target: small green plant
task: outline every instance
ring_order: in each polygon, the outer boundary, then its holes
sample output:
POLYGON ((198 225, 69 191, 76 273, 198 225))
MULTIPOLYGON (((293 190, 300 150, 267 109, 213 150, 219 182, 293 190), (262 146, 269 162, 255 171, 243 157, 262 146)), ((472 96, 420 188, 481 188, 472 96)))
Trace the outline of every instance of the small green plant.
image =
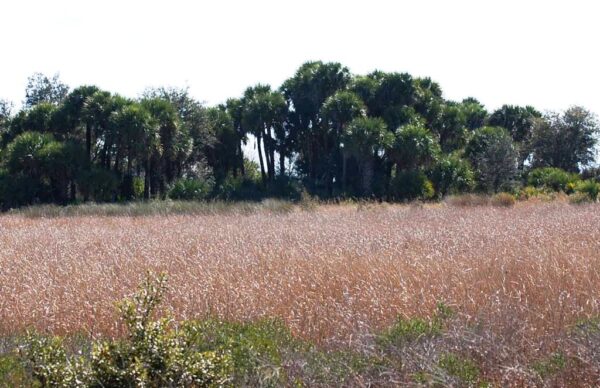
POLYGON ((549 357, 538 361, 531 367, 535 372, 539 374, 542 379, 549 377, 558 373, 566 368, 567 363, 567 359, 565 355, 561 352, 556 352, 549 357))
POLYGON ((0 388, 32 386, 32 381, 26 372, 23 364, 19 358, 13 354, 7 354, 3 355, 0 355, 0 388))
POLYGON ((445 326, 447 320, 453 316, 453 311, 449 306, 442 302, 438 302, 434 316, 430 319, 416 318, 407 319, 400 316, 395 324, 385 331, 379 338, 380 345, 392 345, 396 346, 405 344, 416 341, 422 338, 430 338, 441 334, 445 326))
POLYGON ((243 323, 208 320, 200 322, 190 322, 183 327, 194 346, 200 351, 204 351, 212 349, 223 349, 229 354, 232 366, 232 382, 234 386, 281 385, 287 380, 281 366, 286 352, 293 352, 300 348, 301 344, 293 338, 291 333, 282 321, 275 319, 266 319, 253 322, 243 323))
POLYGON ((460 357, 457 354, 449 353, 442 356, 439 362, 439 367, 452 376, 459 379, 464 385, 473 386, 479 380, 480 370, 473 360, 460 357))

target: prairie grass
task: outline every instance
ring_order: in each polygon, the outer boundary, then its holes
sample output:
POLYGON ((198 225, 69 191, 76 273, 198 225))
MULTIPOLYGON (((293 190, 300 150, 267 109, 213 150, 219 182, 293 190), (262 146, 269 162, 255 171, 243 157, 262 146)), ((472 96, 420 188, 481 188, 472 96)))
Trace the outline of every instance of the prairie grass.
MULTIPOLYGON (((235 323, 278 318, 295 336, 336 354, 352 348, 368 359, 380 358, 377 336, 398 322, 417 322, 427 331, 441 301, 456 313, 438 334, 419 336, 391 350, 402 362, 402 367, 414 372, 414 378, 454 385, 459 377, 506 384, 593 385, 599 382, 597 326, 580 324, 600 315, 600 203, 572 205, 566 202, 521 202, 510 207, 425 205, 384 205, 380 206, 320 205, 308 212, 291 205, 274 203, 228 205, 202 204, 187 214, 147 209, 126 213, 145 217, 124 217, 122 212, 111 213, 109 204, 100 212, 79 208, 77 213, 51 208, 0 215, 0 336, 15 336, 29 328, 60 335, 120 336, 124 329, 116 316, 113 302, 132 292, 148 270, 168 272, 170 280, 164 308, 177 319, 210 319, 235 323), (566 368, 553 361, 554 353, 564 356, 566 368)), ((390 373, 387 383, 397 381, 390 373)))
POLYGON ((260 202, 242 201, 238 202, 218 201, 183 201, 161 200, 142 202, 114 203, 104 203, 100 204, 90 203, 63 206, 53 205, 36 205, 10 211, 11 214, 19 215, 30 218, 43 218, 98 216, 110 217, 117 216, 133 217, 150 216, 187 215, 249 214, 261 211, 284 213, 292 211, 295 205, 291 202, 277 199, 266 199, 260 202))

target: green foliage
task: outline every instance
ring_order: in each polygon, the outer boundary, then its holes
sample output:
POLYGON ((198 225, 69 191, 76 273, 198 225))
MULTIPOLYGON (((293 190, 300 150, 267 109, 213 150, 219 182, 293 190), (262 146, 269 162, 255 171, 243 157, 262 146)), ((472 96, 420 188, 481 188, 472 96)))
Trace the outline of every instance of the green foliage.
POLYGON ((545 379, 560 372, 566 368, 567 363, 567 359, 565 355, 561 352, 556 352, 551 355, 547 358, 539 360, 533 364, 532 368, 535 372, 539 374, 542 379, 545 379))
POLYGON ((177 200, 203 200, 208 198, 214 187, 214 181, 211 179, 193 179, 181 178, 174 183, 169 193, 169 198, 177 200))
POLYGON ((59 79, 59 74, 56 74, 51 78, 41 73, 34 73, 32 76, 28 77, 26 92, 25 106, 30 107, 35 106, 41 103, 48 103, 57 105, 65 99, 70 88, 59 79))
MULTIPOLYGON (((55 76, 50 78, 38 73, 29 78, 24 109, 13 114, 11 103, 0 101, 0 207, 4 209, 41 203, 69 204, 84 201, 122 201, 158 198, 206 199, 211 198, 257 200, 272 197, 297 200, 304 187, 324 199, 356 197, 375 199, 429 198, 433 195, 429 182, 420 182, 419 171, 427 174, 439 197, 478 189, 486 192, 513 191, 527 167, 556 167, 571 173, 587 167, 589 179, 596 176, 591 168, 600 125, 595 115, 577 105, 561 113, 542 115, 532 107, 506 105, 490 114, 475 97, 458 102, 444 99, 440 85, 429 78, 415 78, 406 73, 375 71, 365 75, 354 75, 341 63, 313 61, 304 64, 277 89, 261 83, 246 89, 243 95, 211 108, 190 97, 188 89, 160 88, 146 90, 139 99, 128 99, 87 84, 71 91, 55 76), (244 154, 250 141, 256 148, 258 166, 249 166, 244 154), (214 178, 214 189, 203 183, 208 175, 214 178), (409 176, 394 175, 394 171, 410 171, 409 176)), ((575 176, 555 170, 532 171, 527 185, 572 193, 576 184, 575 176)), ((593 199, 593 187, 571 200, 593 199)))
POLYGON ((33 383, 27 374, 22 361, 15 355, 11 354, 1 355, 0 353, 0 387, 4 388, 15 387, 20 387, 31 386, 33 383))
POLYGON ((484 127, 475 131, 472 137, 469 141, 465 149, 465 154, 475 168, 479 182, 480 189, 489 192, 497 192, 500 190, 510 190, 514 185, 517 172, 517 153, 512 139, 506 129, 498 127, 484 127))
POLYGON ((534 187, 548 189, 556 191, 562 191, 569 194, 572 193, 576 185, 580 180, 579 175, 577 174, 567 172, 559 168, 549 167, 543 168, 536 168, 530 171, 527 176, 527 183, 534 187))
POLYGON ((530 143, 533 156, 531 164, 535 167, 556 167, 571 172, 578 172, 580 167, 584 167, 594 161, 596 155, 595 146, 597 142, 597 135, 600 130, 600 126, 596 117, 593 113, 579 106, 573 106, 561 114, 555 113, 549 113, 542 119, 536 120, 530 143))
POLYGON ((416 318, 408 319, 401 317, 389 328, 378 337, 378 341, 381 345, 388 346, 401 346, 426 338, 431 338, 441 334, 445 327, 447 320, 451 318, 454 314, 453 310, 443 302, 438 302, 435 313, 431 319, 416 318))
POLYGON ((575 192, 582 195, 586 195, 590 201, 596 201, 600 192, 600 183, 599 183, 592 179, 590 179, 578 182, 575 187, 575 192))
POLYGON ((541 117, 541 113, 530 106, 523 107, 511 105, 503 105, 502 107, 493 112, 490 116, 488 123, 491 126, 502 127, 508 130, 515 142, 522 142, 526 140, 530 137, 535 124, 535 120, 541 117))
POLYGON ((209 351, 214 348, 225 352, 229 355, 233 372, 232 380, 233 386, 279 386, 285 382, 286 377, 281 367, 286 353, 297 351, 303 346, 300 342, 293 338, 288 328, 279 320, 264 319, 255 322, 243 323, 232 323, 210 320, 199 322, 190 322, 183 327, 195 348, 199 351, 209 351))
POLYGON ((423 172, 416 170, 411 170, 407 171, 403 170, 402 171, 398 171, 392 179, 390 186, 390 195, 395 199, 400 200, 423 199, 427 200, 433 198, 435 194, 434 187, 432 183, 423 172))
POLYGON ((479 379, 480 371, 475 362, 466 358, 462 358, 457 355, 452 353, 447 353, 439 361, 439 366, 450 375, 459 379, 462 383, 472 387, 479 379))
POLYGON ((97 168, 91 168, 93 169, 81 172, 79 179, 81 191, 85 197, 97 202, 108 202, 116 200, 119 190, 119 177, 111 171, 97 168))
POLYGON ((397 128, 395 135, 395 140, 391 153, 391 157, 401 169, 410 169, 426 167, 435 162, 441 153, 440 146, 428 129, 423 126, 421 122, 416 122, 397 128))
POLYGON ((474 173, 468 161, 460 158, 458 155, 452 154, 453 155, 444 156, 439 159, 436 164, 432 167, 429 175, 438 195, 443 196, 450 194, 456 194, 471 191, 475 185, 475 178, 474 173))
POLYGON ((33 376, 42 387, 58 386, 65 387, 107 387, 212 386, 219 386, 227 382, 230 371, 229 356, 224 352, 198 350, 192 341, 194 333, 185 328, 178 329, 169 318, 153 319, 154 312, 162 300, 166 289, 166 277, 162 275, 155 278, 148 276, 139 290, 132 298, 123 300, 118 306, 123 321, 128 330, 128 338, 121 340, 105 340, 94 343, 89 360, 82 356, 68 356, 60 338, 29 335, 24 352, 33 376))

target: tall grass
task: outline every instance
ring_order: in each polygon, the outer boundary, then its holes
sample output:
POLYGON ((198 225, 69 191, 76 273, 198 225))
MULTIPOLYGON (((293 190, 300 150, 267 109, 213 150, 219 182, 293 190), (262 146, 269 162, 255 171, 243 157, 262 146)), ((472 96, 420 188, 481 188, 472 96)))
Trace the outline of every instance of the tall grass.
POLYGON ((83 217, 88 216, 122 216, 129 217, 152 216, 186 215, 251 214, 260 211, 266 211, 278 213, 285 213, 294 210, 294 204, 289 201, 274 199, 266 199, 260 202, 240 201, 235 202, 221 201, 185 201, 161 200, 142 202, 114 203, 104 203, 100 204, 92 203, 62 206, 54 205, 36 205, 10 211, 9 213, 31 218, 83 217))
POLYGON ((171 280, 164 306, 178 319, 216 319, 238 322, 268 317, 281 319, 295 335, 327 349, 356 348, 377 358, 374 335, 402 319, 429 319, 435 314, 437 302, 442 301, 457 313, 442 335, 421 338, 393 351, 402 355, 405 365, 419 365, 429 361, 432 373, 474 373, 470 365, 476 361, 482 377, 503 383, 522 381, 525 386, 536 381, 530 366, 560 352, 584 366, 588 383, 600 375, 593 347, 599 337, 588 331, 574 347, 569 331, 579 323, 600 314, 600 204, 571 205, 564 202, 523 202, 511 207, 477 206, 364 206, 357 212, 356 206, 322 205, 310 211, 271 211, 268 204, 250 206, 251 211, 220 212, 198 211, 202 216, 158 213, 144 217, 107 217, 110 213, 64 217, 33 218, 26 212, 0 216, 0 335, 13 335, 31 327, 56 334, 85 333, 114 336, 123 334, 114 313, 113 302, 132 292, 148 270, 168 272, 171 280))

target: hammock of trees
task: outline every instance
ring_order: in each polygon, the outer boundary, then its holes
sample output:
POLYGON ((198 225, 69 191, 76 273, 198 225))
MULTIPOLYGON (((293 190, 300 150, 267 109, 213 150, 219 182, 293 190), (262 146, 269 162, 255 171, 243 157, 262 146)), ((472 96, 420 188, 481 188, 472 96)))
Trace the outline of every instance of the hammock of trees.
POLYGON ((473 97, 460 102, 445 100, 439 85, 428 78, 414 78, 410 74, 375 71, 367 75, 354 75, 340 63, 306 62, 276 90, 262 83, 248 88, 242 96, 210 108, 193 99, 185 89, 163 88, 148 90, 134 100, 89 85, 71 90, 57 78, 36 74, 29 78, 23 108, 15 113, 7 100, 0 103, 0 206, 5 209, 38 203, 102 202, 160 198, 201 199, 257 199, 273 196, 295 199, 303 189, 322 198, 363 197, 388 200, 425 199, 469 191, 495 192, 514 189, 534 167, 554 167, 576 174, 594 163, 594 148, 599 125, 594 114, 576 105, 561 113, 542 114, 530 106, 504 106, 491 113, 473 97), (243 151, 251 139, 254 145, 253 158, 243 151))

